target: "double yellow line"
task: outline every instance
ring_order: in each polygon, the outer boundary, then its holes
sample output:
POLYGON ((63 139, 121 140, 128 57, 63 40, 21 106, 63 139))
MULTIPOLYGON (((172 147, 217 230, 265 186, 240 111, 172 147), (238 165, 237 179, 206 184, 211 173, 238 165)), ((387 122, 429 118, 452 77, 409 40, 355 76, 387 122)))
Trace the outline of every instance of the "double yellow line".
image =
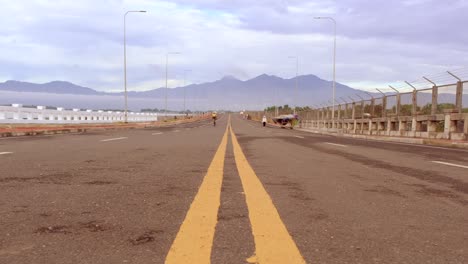
POLYGON ((252 263, 269 264, 285 264, 306 263, 282 221, 270 197, 247 160, 231 127, 229 118, 227 127, 220 144, 196 195, 173 243, 166 258, 165 264, 201 264, 210 263, 211 252, 217 221, 217 216, 219 208, 225 156, 229 132, 232 141, 236 165, 240 176, 246 199, 252 231, 255 243, 255 256, 247 260, 252 263))

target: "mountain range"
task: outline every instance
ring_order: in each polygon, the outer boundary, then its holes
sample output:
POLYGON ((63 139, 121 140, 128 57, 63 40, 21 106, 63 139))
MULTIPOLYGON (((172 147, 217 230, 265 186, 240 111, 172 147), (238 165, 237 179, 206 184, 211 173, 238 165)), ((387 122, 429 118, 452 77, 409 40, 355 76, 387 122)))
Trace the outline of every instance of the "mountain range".
MULTIPOLYGON (((199 108, 219 108, 235 110, 242 109, 260 109, 275 104, 282 105, 286 104, 293 105, 308 105, 325 102, 332 97, 332 82, 321 79, 313 75, 297 76, 298 89, 296 90, 296 78, 286 79, 271 75, 263 74, 254 78, 244 81, 228 76, 216 81, 167 89, 168 103, 168 109, 179 110, 183 108, 184 89, 186 94, 187 108, 196 103, 199 108)), ((19 92, 34 97, 34 93, 49 94, 54 94, 53 97, 61 97, 69 99, 61 101, 63 106, 67 107, 73 104, 66 95, 94 96, 123 96, 123 92, 114 93, 97 91, 93 89, 76 85, 70 82, 56 81, 40 84, 10 80, 0 84, 0 91, 19 92)), ((158 88, 146 91, 128 91, 129 101, 137 101, 154 99, 150 105, 146 104, 139 108, 164 108, 164 100, 166 93, 166 88, 158 88)), ((342 96, 355 94, 359 91, 347 86, 337 83, 336 92, 342 96)), ((0 104, 10 103, 0 99, 0 104)), ((28 104, 34 102, 28 99, 28 104)))
MULTIPOLYGON (((186 96, 186 108, 193 110, 222 109, 228 110, 259 109, 274 105, 307 106, 330 102, 332 97, 332 82, 321 79, 314 75, 303 75, 296 78, 285 79, 272 75, 263 74, 254 78, 243 81, 230 76, 215 81, 167 89, 168 109, 173 110, 182 110, 184 106, 184 92, 186 96), (296 90, 296 80, 298 86, 296 90)), ((0 84, 0 104, 19 103, 33 105, 44 105, 100 109, 123 109, 123 92, 114 93, 97 91, 93 89, 76 85, 70 82, 56 81, 40 84, 16 81, 7 81, 0 84)), ((164 108, 164 101, 166 94, 166 88, 159 88, 146 91, 128 91, 129 108, 136 111, 145 108, 164 108)), ((359 93, 364 97, 370 98, 358 90, 342 84, 336 83, 336 95, 340 97, 354 96, 359 93)), ((425 101, 430 102, 430 95, 420 98, 425 101)))

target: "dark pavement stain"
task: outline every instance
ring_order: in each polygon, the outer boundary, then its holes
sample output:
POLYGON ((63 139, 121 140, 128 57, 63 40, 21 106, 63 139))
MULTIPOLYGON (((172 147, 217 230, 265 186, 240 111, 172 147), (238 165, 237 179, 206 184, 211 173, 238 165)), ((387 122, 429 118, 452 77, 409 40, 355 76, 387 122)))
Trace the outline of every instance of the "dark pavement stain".
POLYGON ((49 217, 53 214, 47 213, 40 213, 39 216, 42 217, 49 217))
MULTIPOLYGON (((327 214, 323 211, 319 210, 319 211, 314 213, 309 216, 310 219, 313 220, 317 221, 322 220, 328 219, 329 218, 328 214, 327 214)), ((314 209, 314 211, 317 211, 317 209, 314 209)))
POLYGON ((448 198, 456 201, 466 206, 468 203, 464 198, 459 195, 449 191, 440 189, 433 188, 426 185, 420 184, 408 184, 406 185, 418 188, 417 192, 424 195, 432 197, 443 198, 448 198))
POLYGON ((116 182, 108 181, 97 180, 93 181, 83 183, 85 184, 92 185, 106 185, 113 184, 116 182))
POLYGON ((147 231, 143 234, 133 239, 129 239, 129 242, 133 245, 135 246, 144 244, 152 242, 155 240, 155 235, 164 232, 161 230, 151 230, 147 231))
POLYGON ((91 232, 100 232, 105 231, 110 229, 111 228, 104 223, 99 221, 94 220, 88 222, 80 223, 80 227, 84 229, 86 229, 91 232))
POLYGON ((74 175, 72 173, 66 172, 60 172, 56 173, 46 174, 34 177, 10 177, 0 178, 0 183, 6 183, 13 182, 26 183, 33 182, 43 184, 69 184, 69 182, 74 175))
POLYGON ((369 189, 366 189, 363 191, 377 193, 387 195, 399 197, 404 198, 406 198, 406 196, 397 191, 391 189, 383 186, 378 185, 373 188, 369 189))
POLYGON ((235 214, 229 215, 225 214, 223 215, 218 215, 218 221, 229 221, 235 219, 239 219, 244 218, 247 216, 243 214, 235 214))
POLYGON ((276 182, 266 182, 263 184, 270 186, 280 186, 285 187, 288 189, 289 193, 288 192, 289 197, 297 199, 303 201, 311 201, 315 200, 315 199, 309 196, 304 190, 304 189, 300 187, 300 184, 295 182, 285 180, 278 183, 276 182))

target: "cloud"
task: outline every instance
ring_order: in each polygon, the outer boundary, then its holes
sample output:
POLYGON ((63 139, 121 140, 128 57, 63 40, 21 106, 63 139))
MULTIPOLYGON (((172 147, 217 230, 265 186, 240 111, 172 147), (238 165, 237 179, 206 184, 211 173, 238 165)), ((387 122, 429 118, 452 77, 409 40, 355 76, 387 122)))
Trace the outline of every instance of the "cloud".
POLYGON ((337 81, 367 89, 403 80, 413 80, 421 76, 468 65, 468 35, 462 33, 467 21, 468 1, 460 0, 445 2, 431 0, 377 1, 358 0, 338 1, 271 0, 249 1, 182 0, 168 1, 138 0, 130 1, 111 0, 101 1, 14 1, 0 0, 4 13, 13 14, 1 17, 0 49, 7 52, 0 53, 0 78, 42 82, 59 79, 102 90, 116 91, 123 88, 123 14, 128 10, 148 10, 146 14, 134 13, 127 15, 127 67, 129 89, 142 90, 165 86, 165 54, 170 51, 178 51, 183 54, 170 56, 169 65, 170 87, 182 85, 183 70, 190 69, 186 83, 210 81, 229 74, 244 80, 265 73, 291 78, 295 73, 295 63, 286 57, 293 55, 299 57, 301 74, 314 74, 326 79, 332 78, 333 30, 331 21, 313 20, 313 16, 333 16, 337 22, 337 81))

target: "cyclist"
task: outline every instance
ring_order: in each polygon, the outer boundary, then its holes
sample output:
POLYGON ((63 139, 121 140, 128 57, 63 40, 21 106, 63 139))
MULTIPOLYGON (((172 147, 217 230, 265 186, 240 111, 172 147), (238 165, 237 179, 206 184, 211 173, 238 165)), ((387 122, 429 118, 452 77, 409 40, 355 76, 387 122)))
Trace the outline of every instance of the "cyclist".
POLYGON ((217 113, 215 112, 212 113, 213 125, 216 126, 217 113))

